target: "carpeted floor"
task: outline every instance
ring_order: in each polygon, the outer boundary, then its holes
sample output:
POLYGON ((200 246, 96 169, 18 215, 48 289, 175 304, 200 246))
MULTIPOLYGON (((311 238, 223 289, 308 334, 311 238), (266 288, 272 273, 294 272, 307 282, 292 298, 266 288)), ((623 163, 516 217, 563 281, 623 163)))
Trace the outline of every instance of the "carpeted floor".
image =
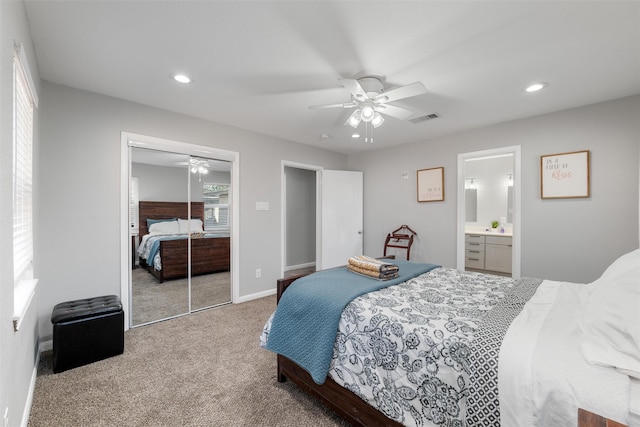
POLYGON ((275 355, 259 347, 259 336, 265 322, 275 307, 275 295, 239 304, 223 306, 126 331, 124 354, 58 374, 52 374, 51 351, 42 354, 28 427, 53 426, 60 427, 83 426, 319 426, 344 426, 348 425, 315 400, 303 393, 292 382, 280 383, 276 381, 275 355))

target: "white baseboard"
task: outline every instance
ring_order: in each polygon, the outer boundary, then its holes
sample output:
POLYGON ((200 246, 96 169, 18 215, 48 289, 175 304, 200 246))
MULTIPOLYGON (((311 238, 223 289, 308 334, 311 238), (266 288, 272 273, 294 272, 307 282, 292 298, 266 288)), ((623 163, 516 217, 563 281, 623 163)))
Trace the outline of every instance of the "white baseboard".
MULTIPOLYGON (((41 354, 43 350, 43 343, 39 343, 38 350, 34 366, 30 383, 26 402, 24 408, 20 425, 22 427, 27 427, 29 419, 32 406, 35 389, 36 382, 39 363, 41 354)), ((47 342, 51 344, 52 349, 52 340, 47 342)))
POLYGON ((53 349, 53 342, 51 338, 50 340, 44 341, 40 343, 39 349, 39 353, 41 353, 45 351, 48 351, 53 349))
POLYGON ((309 262, 311 263, 297 264, 299 265, 286 266, 283 271, 287 271, 301 269, 311 267, 315 267, 316 263, 314 262, 309 262))
POLYGON ((276 294, 276 289, 272 289, 272 290, 265 291, 252 294, 244 296, 238 298, 234 303, 240 303, 245 302, 264 297, 274 295, 276 294))

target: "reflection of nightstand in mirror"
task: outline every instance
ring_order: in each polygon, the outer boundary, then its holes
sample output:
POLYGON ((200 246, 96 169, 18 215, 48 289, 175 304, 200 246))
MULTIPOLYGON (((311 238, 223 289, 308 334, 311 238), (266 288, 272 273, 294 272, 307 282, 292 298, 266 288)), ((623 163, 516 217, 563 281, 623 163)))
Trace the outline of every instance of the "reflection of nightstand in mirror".
POLYGON ((131 264, 133 269, 137 268, 137 258, 136 253, 137 239, 137 235, 132 234, 131 237, 131 249, 132 259, 131 264))

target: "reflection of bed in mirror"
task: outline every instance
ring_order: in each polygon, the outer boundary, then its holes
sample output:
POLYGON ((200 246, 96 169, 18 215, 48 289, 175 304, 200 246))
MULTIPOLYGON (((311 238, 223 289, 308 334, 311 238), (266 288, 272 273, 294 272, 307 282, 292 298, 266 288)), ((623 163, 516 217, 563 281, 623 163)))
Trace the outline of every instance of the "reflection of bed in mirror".
POLYGON ((140 241, 138 252, 140 259, 140 265, 145 268, 161 283, 165 280, 183 278, 188 276, 188 266, 189 242, 191 242, 191 276, 230 270, 230 238, 228 233, 207 233, 203 231, 202 224, 204 216, 204 202, 191 202, 191 219, 187 221, 188 215, 188 202, 139 201, 139 229, 140 241))

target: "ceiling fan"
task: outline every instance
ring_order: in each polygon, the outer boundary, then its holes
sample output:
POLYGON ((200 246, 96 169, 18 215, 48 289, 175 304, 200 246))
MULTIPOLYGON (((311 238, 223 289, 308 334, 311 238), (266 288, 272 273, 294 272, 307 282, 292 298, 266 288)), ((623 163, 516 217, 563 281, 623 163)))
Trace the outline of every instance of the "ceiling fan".
POLYGON ((405 120, 414 115, 412 111, 388 103, 416 96, 426 93, 426 88, 421 82, 417 82, 384 92, 384 87, 380 79, 374 76, 366 76, 356 79, 339 79, 340 84, 351 93, 351 102, 336 104, 318 105, 308 107, 312 109, 339 108, 348 109, 352 108, 356 109, 350 116, 345 123, 355 128, 362 122, 369 123, 374 127, 380 126, 384 120, 383 115, 405 120))

